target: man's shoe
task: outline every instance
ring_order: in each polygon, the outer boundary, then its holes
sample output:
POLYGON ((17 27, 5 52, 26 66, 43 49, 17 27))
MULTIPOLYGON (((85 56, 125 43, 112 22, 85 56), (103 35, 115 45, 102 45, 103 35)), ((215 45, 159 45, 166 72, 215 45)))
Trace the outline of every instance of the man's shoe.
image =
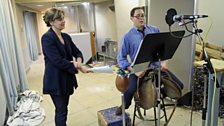
POLYGON ((122 114, 122 106, 118 107, 115 114, 118 116, 122 114))

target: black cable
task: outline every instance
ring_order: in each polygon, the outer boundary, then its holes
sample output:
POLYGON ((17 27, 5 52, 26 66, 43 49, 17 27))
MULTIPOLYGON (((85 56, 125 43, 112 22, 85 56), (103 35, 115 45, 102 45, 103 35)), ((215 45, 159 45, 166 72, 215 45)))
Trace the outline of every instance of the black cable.
MULTIPOLYGON (((188 29, 187 24, 190 23, 194 22, 194 21, 191 20, 191 21, 188 22, 186 24, 185 21, 183 19, 184 25, 186 30, 191 33, 190 35, 197 34, 195 32, 193 32, 188 29)), ((195 22, 196 22, 196 21, 195 22)))
POLYGON ((172 36, 176 38, 185 38, 190 36, 194 34, 190 34, 182 37, 176 35, 172 33, 171 26, 169 26, 169 31, 171 35, 172 36))
MULTIPOLYGON (((197 33, 201 33, 203 31, 200 29, 198 29, 195 31, 194 32, 190 30, 189 29, 187 26, 187 24, 192 23, 194 23, 197 27, 197 20, 191 20, 187 22, 186 23, 183 19, 183 24, 179 25, 182 26, 186 27, 185 28, 190 34, 187 35, 182 37, 176 35, 172 33, 171 26, 170 24, 169 27, 169 31, 171 35, 172 36, 176 38, 185 38, 190 36, 194 34, 197 35, 197 33)), ((193 27, 194 28, 195 28, 194 24, 193 27)))

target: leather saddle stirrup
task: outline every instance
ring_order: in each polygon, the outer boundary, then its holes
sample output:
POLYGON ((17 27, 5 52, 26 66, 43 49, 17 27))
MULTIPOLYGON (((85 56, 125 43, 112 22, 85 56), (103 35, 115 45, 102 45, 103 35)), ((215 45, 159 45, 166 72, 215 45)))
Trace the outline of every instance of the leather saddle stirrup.
POLYGON ((138 101, 137 102, 138 106, 139 106, 144 109, 147 110, 155 106, 156 105, 157 93, 156 88, 154 82, 155 84, 155 76, 154 72, 149 72, 149 73, 145 75, 142 79, 141 83, 139 83, 141 81, 138 81, 138 87, 137 85, 138 88, 136 94, 136 96, 135 96, 138 101))
POLYGON ((182 91, 181 91, 183 87, 183 84, 178 80, 176 80, 177 78, 175 80, 173 76, 176 76, 174 75, 172 75, 172 73, 168 71, 163 71, 163 74, 161 78, 161 81, 164 86, 163 88, 165 95, 172 99, 179 99, 182 95, 182 91))

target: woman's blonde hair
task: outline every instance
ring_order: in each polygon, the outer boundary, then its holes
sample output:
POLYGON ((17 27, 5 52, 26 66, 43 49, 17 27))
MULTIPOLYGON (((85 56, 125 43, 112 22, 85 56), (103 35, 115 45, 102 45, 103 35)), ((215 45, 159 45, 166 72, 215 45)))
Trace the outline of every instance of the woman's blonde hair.
POLYGON ((47 26, 50 27, 51 26, 50 22, 56 20, 54 19, 59 19, 63 17, 64 13, 64 11, 56 8, 50 8, 52 9, 48 9, 45 13, 43 17, 43 19, 47 26))

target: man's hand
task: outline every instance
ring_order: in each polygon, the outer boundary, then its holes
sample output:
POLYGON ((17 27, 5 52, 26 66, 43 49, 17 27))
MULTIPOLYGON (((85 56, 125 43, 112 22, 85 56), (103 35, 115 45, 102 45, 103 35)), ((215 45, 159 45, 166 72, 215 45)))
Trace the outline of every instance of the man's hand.
POLYGON ((138 78, 142 78, 145 74, 145 71, 143 71, 139 72, 135 73, 135 74, 138 78))
POLYGON ((162 62, 161 63, 161 69, 162 71, 166 71, 167 69, 166 61, 162 62))

